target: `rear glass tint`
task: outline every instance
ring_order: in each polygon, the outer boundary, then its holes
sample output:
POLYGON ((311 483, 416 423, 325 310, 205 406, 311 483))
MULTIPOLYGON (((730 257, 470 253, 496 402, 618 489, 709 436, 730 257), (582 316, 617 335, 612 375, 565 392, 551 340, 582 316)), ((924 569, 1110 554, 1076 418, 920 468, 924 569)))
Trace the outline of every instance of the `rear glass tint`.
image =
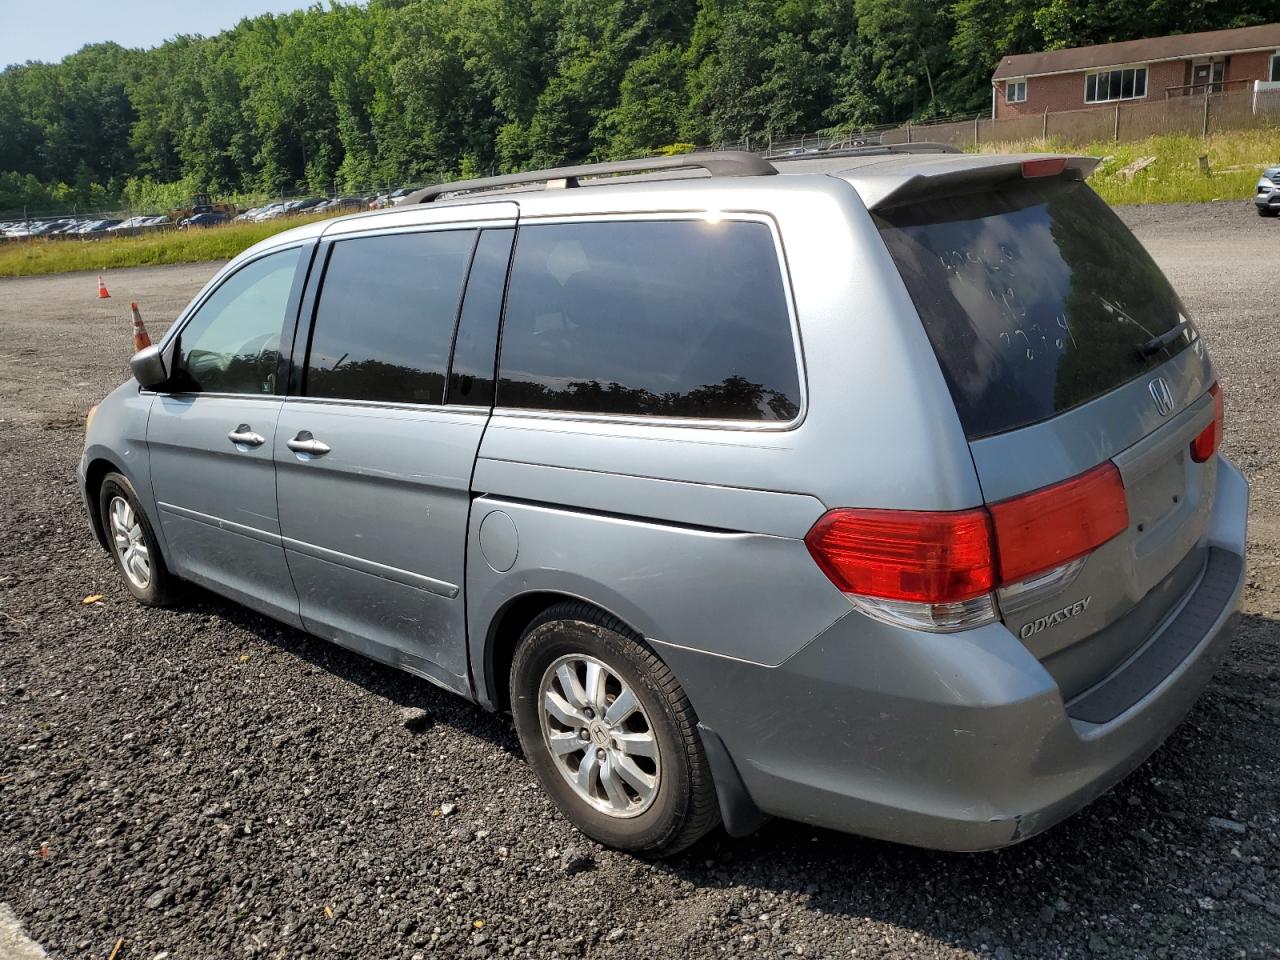
POLYGON ((503 324, 498 405, 592 413, 784 422, 796 418, 801 404, 797 361, 778 255, 771 230, 763 223, 732 221, 618 221, 521 226, 517 239, 503 324))
POLYGON ((320 291, 308 357, 304 392, 306 396, 369 401, 438 404, 443 402, 445 374, 464 281, 476 238, 475 230, 393 234, 335 241, 320 291))
POLYGON ((1020 181, 1000 189, 878 211, 874 216, 926 329, 970 440, 1045 420, 1111 390, 1169 359, 1195 339, 1194 328, 1186 321, 1185 308, 1152 258, 1106 203, 1081 181, 1020 181))

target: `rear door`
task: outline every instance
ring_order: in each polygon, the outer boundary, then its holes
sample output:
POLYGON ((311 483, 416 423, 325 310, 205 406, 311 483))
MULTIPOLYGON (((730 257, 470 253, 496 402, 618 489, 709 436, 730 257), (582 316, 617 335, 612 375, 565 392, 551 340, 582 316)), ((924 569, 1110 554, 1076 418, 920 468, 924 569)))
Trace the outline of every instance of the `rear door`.
POLYGON ((312 318, 309 341, 295 349, 298 387, 284 402, 276 434, 275 457, 284 551, 298 592, 301 616, 308 630, 461 691, 469 690, 462 589, 471 477, 477 449, 490 414, 497 325, 515 221, 516 206, 510 203, 511 220, 479 225, 453 224, 339 238, 324 244, 316 256, 326 264, 309 312, 312 318), (458 375, 451 382, 448 372, 460 316, 458 375))
POLYGON ((1068 698, 1094 684, 1133 653, 1194 583, 1206 560, 1200 543, 1208 524, 1216 477, 1216 457, 1197 463, 1190 445, 1214 421, 1213 372, 1199 335, 1165 276, 1126 226, 1080 179, 1010 179, 988 188, 875 211, 878 225, 919 312, 964 425, 986 502, 994 504, 1069 480, 1111 460, 1120 471, 1128 513, 1127 528, 1085 557, 1002 589, 998 598, 1005 621, 1046 664, 1068 698))

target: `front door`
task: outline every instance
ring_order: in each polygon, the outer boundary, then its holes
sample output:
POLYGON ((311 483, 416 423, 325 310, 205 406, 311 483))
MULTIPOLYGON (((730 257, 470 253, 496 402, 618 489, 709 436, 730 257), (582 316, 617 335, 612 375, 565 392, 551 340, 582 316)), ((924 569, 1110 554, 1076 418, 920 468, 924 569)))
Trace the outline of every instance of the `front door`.
POLYGON ((462 293, 477 245, 484 252, 497 237, 502 268, 496 280, 499 302, 489 301, 496 320, 512 230, 449 227, 333 240, 317 255, 328 259, 315 301, 313 324, 296 395, 286 398, 276 430, 275 453, 283 544, 307 630, 460 691, 469 690, 463 585, 472 470, 490 406, 445 405, 445 386, 462 293))
POLYGON ((168 551, 166 557, 175 573, 280 619, 299 625, 296 596, 280 542, 273 457, 275 430, 282 402, 276 391, 283 330, 298 292, 296 278, 302 248, 294 247, 253 260, 230 276, 205 300, 176 336, 172 376, 152 407, 147 431, 152 482, 168 551))
POLYGON ((1215 93, 1220 92, 1225 72, 1225 61, 1218 60, 1194 63, 1192 69, 1192 77, 1193 93, 1202 94, 1208 90, 1215 93))

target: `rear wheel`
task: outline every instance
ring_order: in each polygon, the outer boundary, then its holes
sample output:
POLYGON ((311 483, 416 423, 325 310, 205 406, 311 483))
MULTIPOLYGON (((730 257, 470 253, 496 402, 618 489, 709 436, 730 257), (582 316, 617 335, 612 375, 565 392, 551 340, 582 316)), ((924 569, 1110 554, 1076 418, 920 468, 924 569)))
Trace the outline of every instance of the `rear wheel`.
POLYGON ((101 520, 114 559, 127 588, 141 603, 152 606, 163 606, 173 602, 179 593, 179 583, 167 569, 152 529, 140 506, 135 492, 127 478, 117 473, 110 473, 104 478, 99 491, 99 507, 101 520))
POLYGON ((510 677, 514 718, 523 750, 543 786, 566 817, 583 833, 602 843, 625 850, 659 856, 672 855, 695 842, 718 823, 719 814, 707 759, 696 730, 697 718, 678 681, 664 663, 619 621, 584 603, 567 602, 551 607, 528 626, 515 654, 510 677))

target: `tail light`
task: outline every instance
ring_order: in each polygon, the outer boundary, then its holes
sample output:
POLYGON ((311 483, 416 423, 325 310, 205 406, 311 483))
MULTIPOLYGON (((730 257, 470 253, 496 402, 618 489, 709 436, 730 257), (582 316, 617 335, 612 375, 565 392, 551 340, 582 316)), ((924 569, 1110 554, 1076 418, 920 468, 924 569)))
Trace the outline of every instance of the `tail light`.
POLYGON ((998 547, 1000 580, 1004 583, 1014 583, 1066 563, 1091 551, 1123 531, 1128 525, 1127 500, 1119 471, 1113 463, 1107 462, 1083 474, 1054 485, 990 505, 998 547))
POLYGON ((1214 420, 1191 443, 1190 451, 1193 461, 1200 463, 1208 461, 1218 449, 1223 439, 1225 426, 1225 416, 1223 395, 1219 384, 1215 382, 1208 391, 1213 400, 1214 420))
POLYGON ((957 512, 923 512, 880 510, 834 510, 821 517, 805 540, 816 562, 842 592, 915 602, 943 602, 963 600, 990 592, 995 583, 990 518, 984 509, 957 512))
POLYGON ((1077 477, 991 506, 956 512, 928 512, 851 509, 832 510, 819 519, 804 540, 822 572, 864 612, 881 621, 938 632, 949 632, 996 621, 995 591, 1034 578, 1050 581, 1045 572, 1072 567, 1080 558, 1125 530, 1128 524, 1127 501, 1118 469, 1109 461, 1077 477))

